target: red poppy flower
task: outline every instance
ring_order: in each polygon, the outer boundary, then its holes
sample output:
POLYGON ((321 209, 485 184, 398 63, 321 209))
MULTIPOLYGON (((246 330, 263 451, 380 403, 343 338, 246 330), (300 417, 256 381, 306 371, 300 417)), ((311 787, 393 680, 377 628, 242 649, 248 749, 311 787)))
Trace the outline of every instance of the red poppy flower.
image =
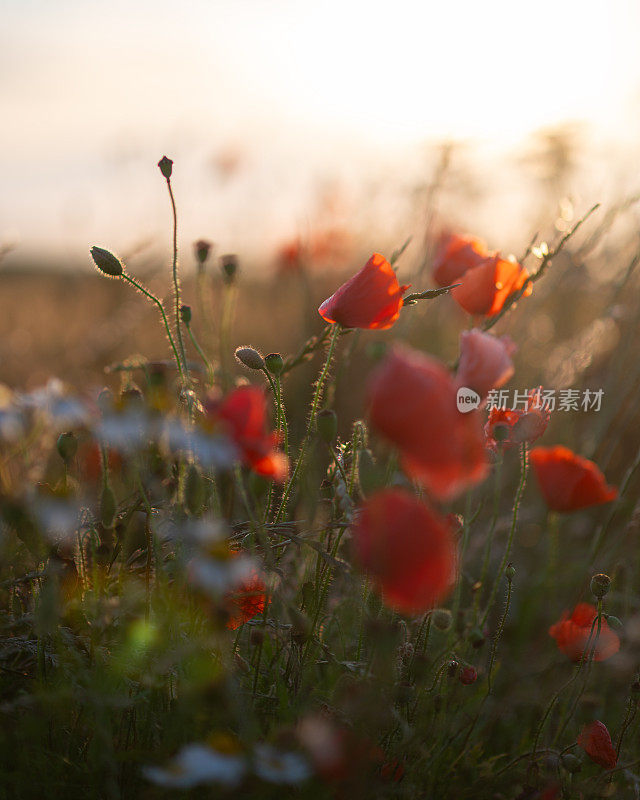
POLYGON ((278 433, 267 433, 267 401, 263 391, 254 386, 242 386, 235 389, 222 400, 208 399, 205 403, 206 414, 209 420, 220 423, 227 428, 228 433, 241 452, 244 463, 259 475, 281 482, 286 479, 288 471, 288 460, 285 454, 275 448, 279 440, 278 433))
POLYGON ((597 612, 593 605, 586 603, 580 603, 574 609, 570 617, 566 610, 559 621, 550 627, 549 634, 555 640, 560 651, 566 655, 574 662, 580 661, 587 649, 586 658, 595 642, 594 661, 604 661, 619 651, 620 643, 619 637, 610 629, 606 619, 602 618, 600 633, 596 642, 597 623, 594 628, 588 648, 587 644, 597 612))
POLYGON ((484 478, 487 472, 486 455, 479 412, 460 413, 457 408, 456 385, 448 370, 437 361, 417 351, 396 346, 372 376, 368 390, 369 416, 373 427, 399 449, 403 467, 409 476, 419 481, 439 499, 449 499, 484 478))
POLYGON ((421 501, 404 489, 394 488, 375 493, 363 504, 351 530, 355 554, 358 561, 371 577, 388 606, 402 613, 414 614, 426 612, 445 595, 450 586, 454 567, 454 547, 451 532, 447 522, 421 501))
POLYGON ((474 237, 449 233, 444 233, 440 238, 433 264, 433 277, 437 284, 443 287, 456 283, 469 269, 478 265, 491 255, 483 241, 474 237))
POLYGON ((491 389, 498 388, 504 385, 514 374, 514 367, 511 358, 516 348, 513 342, 507 337, 498 338, 475 328, 469 331, 462 331, 460 338, 460 357, 456 377, 459 385, 471 388, 484 398, 491 389))
POLYGON ((344 284, 330 297, 323 302, 318 309, 319 313, 327 322, 338 323, 347 328, 388 329, 398 320, 403 303, 402 296, 409 285, 400 285, 393 269, 382 255, 375 253, 360 271, 344 284))
POLYGON ((485 427, 486 445, 493 451, 497 450, 498 445, 506 448, 526 442, 531 443, 540 437, 545 431, 550 419, 550 412, 547 405, 542 401, 542 387, 530 392, 526 410, 512 410, 492 407, 485 427))
POLYGON ((561 512, 569 512, 612 501, 618 496, 617 488, 608 485, 602 473, 592 461, 577 455, 563 445, 547 448, 538 447, 531 451, 531 460, 542 493, 550 509, 561 512))
MULTIPOLYGON (((499 312, 510 295, 522 288, 529 276, 527 270, 514 260, 504 259, 498 253, 487 258, 479 264, 467 270, 458 280, 460 285, 451 290, 451 295, 462 308, 471 314, 491 316, 499 312)), ((530 283, 525 292, 525 297, 532 293, 530 283)))
POLYGON ((617 754, 606 726, 601 722, 596 720, 584 726, 577 740, 578 745, 584 750, 591 760, 606 769, 613 769, 617 763, 617 754))
POLYGON ((243 580, 235 590, 227 595, 225 604, 229 617, 225 626, 231 630, 235 630, 243 624, 264 611, 266 600, 266 588, 263 580, 257 571, 253 570, 249 576, 243 580))

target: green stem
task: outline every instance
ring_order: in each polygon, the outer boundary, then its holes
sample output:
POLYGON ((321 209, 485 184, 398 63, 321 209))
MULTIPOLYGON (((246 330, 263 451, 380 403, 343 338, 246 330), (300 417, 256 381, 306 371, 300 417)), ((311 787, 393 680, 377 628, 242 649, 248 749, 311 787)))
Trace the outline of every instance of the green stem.
POLYGON ((191 325, 188 323, 184 323, 192 343, 206 367, 210 385, 214 384, 214 371, 212 365, 200 346, 194 334, 191 325))
POLYGON ((523 442, 521 450, 521 468, 520 481, 516 493, 514 503, 512 521, 506 548, 498 571, 486 609, 480 624, 480 628, 483 628, 495 600, 499 587, 507 566, 513 543, 517 524, 519 508, 526 482, 528 467, 528 451, 527 444, 523 442))
POLYGON ((180 301, 180 285, 178 273, 177 244, 177 211, 170 178, 166 178, 167 185, 172 209, 173 223, 173 241, 172 270, 174 289, 175 323, 180 353, 185 373, 188 377, 188 369, 181 326, 180 301))
POLYGON ((337 322, 333 327, 325 361, 316 383, 314 394, 312 400, 311 409, 299 456, 292 474, 284 491, 280 507, 274 521, 279 522, 283 517, 289 497, 305 457, 307 447, 311 437, 323 391, 335 349, 336 343, 340 333, 340 326, 337 322))
POLYGON ((157 306, 161 314, 164 324, 166 333, 172 348, 178 371, 182 380, 185 381, 185 376, 181 361, 171 332, 169 324, 162 302, 135 279, 123 272, 122 278, 133 285, 137 289, 157 306))

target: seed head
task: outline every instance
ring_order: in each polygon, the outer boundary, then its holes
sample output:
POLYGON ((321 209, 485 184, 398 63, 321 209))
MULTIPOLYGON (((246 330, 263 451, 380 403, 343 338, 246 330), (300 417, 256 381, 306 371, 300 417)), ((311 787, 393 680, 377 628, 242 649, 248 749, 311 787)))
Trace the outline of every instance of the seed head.
POLYGON ((441 631, 447 631, 451 627, 452 621, 452 614, 450 610, 445 608, 437 608, 432 613, 432 621, 434 626, 441 631))
POLYGON ((210 242, 202 239, 195 242, 194 247, 197 260, 201 266, 207 261, 212 246, 210 242))
POLYGON ((231 284, 234 282, 238 269, 238 263, 237 256, 232 254, 228 254, 221 257, 221 267, 223 272, 223 276, 226 283, 231 284))
POLYGON ((608 592, 610 587, 611 581, 610 577, 605 574, 601 573, 595 575, 592 577, 590 586, 592 594, 599 599, 603 598, 608 592))

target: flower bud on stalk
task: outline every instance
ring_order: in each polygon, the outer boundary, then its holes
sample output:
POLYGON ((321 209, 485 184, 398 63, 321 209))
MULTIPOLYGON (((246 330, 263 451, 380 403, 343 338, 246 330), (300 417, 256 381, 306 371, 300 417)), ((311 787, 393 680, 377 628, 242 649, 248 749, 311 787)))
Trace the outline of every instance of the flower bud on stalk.
POLYGON ((261 370, 265 368, 265 362, 261 354, 255 348, 248 346, 240 346, 235 351, 235 356, 238 361, 248 368, 255 370, 261 370))
POLYGON ((337 417, 334 411, 329 409, 324 409, 317 414, 317 430, 320 437, 323 441, 329 444, 333 442, 337 435, 337 417))
POLYGON ((266 355, 264 359, 267 370, 273 375, 280 375, 284 367, 284 361, 282 357, 279 353, 271 353, 266 355))
POLYGON ((123 266, 121 261, 112 253, 108 250, 97 246, 93 246, 90 251, 93 260, 95 265, 101 272, 109 277, 120 277, 123 273, 123 266))
POLYGON ((57 452, 66 465, 68 466, 75 456, 78 448, 78 442, 76 436, 71 432, 64 432, 59 435, 56 445, 57 452))
POLYGON ((172 176, 172 171, 173 161, 164 155, 158 163, 158 166, 163 176, 168 180, 172 176))

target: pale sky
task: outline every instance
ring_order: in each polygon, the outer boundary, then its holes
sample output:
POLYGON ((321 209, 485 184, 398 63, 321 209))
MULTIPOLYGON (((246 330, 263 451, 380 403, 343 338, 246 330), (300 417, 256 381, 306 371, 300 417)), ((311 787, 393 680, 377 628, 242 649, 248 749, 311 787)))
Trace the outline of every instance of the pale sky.
POLYGON ((353 0, 193 0, 187 3, 170 0, 0 0, 0 240, 14 240, 23 254, 54 253, 70 259, 83 257, 87 244, 100 243, 120 250, 143 238, 157 239, 166 235, 166 198, 155 164, 164 152, 176 161, 175 182, 185 237, 210 236, 231 249, 294 232, 308 213, 312 185, 320 178, 347 175, 351 182, 397 160, 404 168, 426 140, 451 137, 507 147, 536 129, 569 120, 585 121, 616 146, 640 140, 640 61, 637 57, 640 5, 636 0, 484 0, 357 2, 353 0), (243 168, 224 183, 211 167, 215 154, 240 153, 243 168))

